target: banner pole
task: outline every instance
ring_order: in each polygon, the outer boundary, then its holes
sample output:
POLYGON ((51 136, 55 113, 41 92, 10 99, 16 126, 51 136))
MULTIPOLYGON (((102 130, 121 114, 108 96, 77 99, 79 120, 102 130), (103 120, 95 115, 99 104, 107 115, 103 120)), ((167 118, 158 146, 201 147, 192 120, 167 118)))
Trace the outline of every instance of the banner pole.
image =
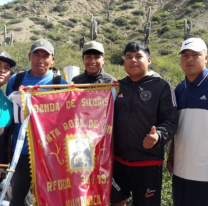
POLYGON ((0 168, 8 168, 9 166, 9 164, 0 164, 0 168))
POLYGON ((27 87, 22 86, 21 88, 23 91, 25 87, 27 89, 44 88, 69 88, 69 87, 73 88, 77 88, 92 87, 97 87, 112 86, 119 86, 119 83, 96 83, 94 84, 63 84, 47 85, 42 85, 26 86, 27 87))
POLYGON ((4 200, 5 195, 8 188, 14 172, 15 172, 16 167, 19 159, 24 142, 26 133, 27 126, 29 121, 32 107, 31 100, 31 96, 30 94, 26 94, 26 101, 29 114, 27 118, 25 119, 20 128, 20 130, 18 135, 17 144, 14 153, 12 161, 9 169, 7 170, 8 174, 6 178, 6 180, 3 186, 3 188, 0 197, 0 206, 4 206, 2 204, 4 200))

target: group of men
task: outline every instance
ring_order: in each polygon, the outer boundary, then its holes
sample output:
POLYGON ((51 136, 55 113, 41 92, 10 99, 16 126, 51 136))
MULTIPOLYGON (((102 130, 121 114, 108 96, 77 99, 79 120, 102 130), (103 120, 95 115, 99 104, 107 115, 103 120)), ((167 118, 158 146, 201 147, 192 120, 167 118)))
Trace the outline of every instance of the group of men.
MULTIPOLYGON (((201 38, 190 38, 183 42, 179 53, 181 57, 181 67, 185 74, 185 80, 180 83, 174 91, 168 82, 156 73, 148 70, 151 63, 150 50, 147 45, 140 41, 134 41, 127 44, 124 50, 124 65, 127 76, 119 81, 120 90, 115 102, 113 146, 114 156, 112 188, 110 201, 112 206, 124 206, 131 195, 135 206, 159 206, 161 202, 162 174, 162 167, 164 159, 164 145, 172 139, 170 152, 167 163, 168 172, 173 172, 173 200, 175 206, 201 206, 208 205, 208 197, 206 193, 208 186, 208 141, 206 137, 206 121, 208 117, 208 71, 206 67, 207 59, 207 46, 201 38)), ((53 83, 54 75, 49 69, 55 59, 54 48, 50 42, 44 39, 39 39, 32 44, 29 54, 29 59, 31 63, 31 69, 27 70, 20 85, 41 85, 53 83)), ((82 59, 85 69, 84 73, 77 76, 72 79, 75 84, 92 83, 112 83, 115 79, 104 71, 103 67, 105 60, 104 49, 102 43, 91 41, 84 44, 82 52, 82 59)), ((11 182, 12 192, 12 198, 9 206, 23 206, 31 181, 29 165, 28 143, 26 138, 14 175, 11 182)), ((13 116, 12 104, 0 89, 0 163, 8 163, 7 154, 9 134, 13 116)), ((0 87, 8 81, 6 95, 10 94, 15 90, 14 86, 17 74, 11 76, 12 68, 16 63, 6 51, 0 51, 0 87)), ((15 123, 13 127, 12 151, 14 151, 17 142, 17 138, 21 123, 15 123)), ((62 77, 59 84, 68 84, 62 77)))

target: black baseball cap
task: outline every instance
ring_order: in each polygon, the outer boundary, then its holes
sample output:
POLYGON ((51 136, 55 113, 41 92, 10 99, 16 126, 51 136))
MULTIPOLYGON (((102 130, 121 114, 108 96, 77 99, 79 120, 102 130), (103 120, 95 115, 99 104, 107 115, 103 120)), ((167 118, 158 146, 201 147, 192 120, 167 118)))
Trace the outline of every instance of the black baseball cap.
POLYGON ((8 65, 9 63, 11 67, 15 66, 16 64, 16 62, 12 59, 10 54, 3 50, 0 50, 0 60, 2 60, 8 63, 8 65))

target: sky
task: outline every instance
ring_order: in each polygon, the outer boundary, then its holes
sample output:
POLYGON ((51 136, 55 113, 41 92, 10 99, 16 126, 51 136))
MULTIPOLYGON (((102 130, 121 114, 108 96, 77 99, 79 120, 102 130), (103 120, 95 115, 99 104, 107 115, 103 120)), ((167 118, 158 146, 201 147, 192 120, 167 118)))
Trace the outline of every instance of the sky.
POLYGON ((12 1, 14 0, 0 0, 0 5, 6 4, 7 3, 12 1))

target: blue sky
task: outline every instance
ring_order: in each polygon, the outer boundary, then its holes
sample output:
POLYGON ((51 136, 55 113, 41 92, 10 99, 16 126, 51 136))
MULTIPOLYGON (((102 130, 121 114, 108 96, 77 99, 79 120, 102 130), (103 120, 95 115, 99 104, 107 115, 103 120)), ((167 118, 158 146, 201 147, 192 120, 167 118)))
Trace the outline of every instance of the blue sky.
POLYGON ((0 5, 6 4, 7 3, 12 1, 14 0, 0 0, 0 5))

